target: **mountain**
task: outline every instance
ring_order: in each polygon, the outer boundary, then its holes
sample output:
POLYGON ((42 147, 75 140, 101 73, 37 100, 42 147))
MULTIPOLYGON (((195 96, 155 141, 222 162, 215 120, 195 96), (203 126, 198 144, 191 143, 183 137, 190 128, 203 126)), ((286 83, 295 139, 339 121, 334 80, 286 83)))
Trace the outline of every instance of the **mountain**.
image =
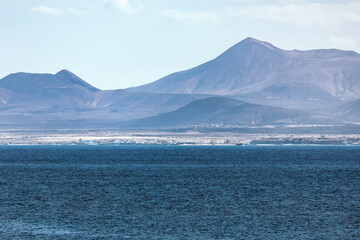
POLYGON ((210 97, 203 99, 194 101, 175 111, 152 117, 130 121, 128 124, 132 126, 140 126, 149 127, 149 126, 164 127, 193 125, 212 124, 257 124, 280 123, 293 123, 295 119, 303 115, 301 112, 294 111, 286 109, 253 104, 223 97, 210 97))
POLYGON ((337 100, 352 100, 360 97, 360 55, 352 51, 343 51, 334 49, 302 51, 294 50, 290 51, 282 50, 269 43, 251 38, 247 38, 229 49, 215 59, 189 70, 175 73, 149 84, 129 89, 131 91, 165 93, 210 94, 240 98, 254 94, 253 100, 259 93, 268 97, 278 97, 283 102, 288 100, 277 95, 279 90, 278 86, 290 86, 282 89, 281 94, 293 99, 297 98, 314 100, 313 92, 305 91, 294 93, 291 86, 302 86, 306 88, 313 88, 320 92, 319 100, 325 100, 331 96, 337 100))
POLYGON ((12 105, 18 105, 35 107, 50 106, 73 106, 82 107, 87 105, 89 101, 91 101, 93 94, 99 91, 99 90, 84 81, 72 73, 66 70, 63 70, 53 75, 51 74, 42 74, 20 73, 11 74, 0 80, 0 100, 3 104, 12 105))
POLYGON ((11 74, 0 80, 0 87, 19 92, 26 92, 30 90, 42 88, 49 89, 63 89, 80 88, 87 89, 93 91, 98 91, 98 89, 92 86, 74 74, 67 70, 62 70, 55 74, 45 74, 23 73, 25 72, 11 74))
POLYGON ((141 93, 133 93, 126 90, 107 90, 103 91, 92 86, 74 74, 67 70, 63 70, 55 74, 43 74, 21 73, 11 74, 0 80, 0 128, 30 128, 35 126, 38 128, 69 128, 73 127, 78 128, 99 126, 97 127, 112 127, 116 122, 157 115, 163 113, 175 110, 195 100, 207 97, 207 95, 185 94, 141 93))
POLYGON ((318 100, 335 101, 338 99, 316 85, 308 83, 282 83, 280 84, 276 84, 265 88, 260 91, 252 92, 244 95, 245 97, 275 99, 277 98, 289 100, 318 100))
POLYGON ((158 113, 162 113, 174 110, 187 104, 195 100, 205 98, 209 95, 189 94, 183 94, 149 93, 130 92, 126 90, 106 90, 97 93, 93 101, 90 106, 96 108, 108 108, 121 110, 126 111, 133 111, 148 112, 152 113, 156 112, 158 113))
POLYGON ((227 95, 230 97, 248 102, 259 104, 263 104, 293 109, 302 110, 320 109, 326 107, 339 105, 344 102, 340 100, 316 85, 308 83, 289 83, 275 84, 265 88, 259 91, 252 92, 241 96, 233 95, 227 95))
POLYGON ((360 99, 356 99, 358 100, 351 101, 340 105, 332 109, 330 114, 337 117, 347 119, 353 122, 359 123, 360 121, 360 99))
POLYGON ((246 38, 213 60, 192 69, 172 74, 152 83, 135 88, 114 90, 101 90, 89 84, 68 70, 63 70, 55 74, 13 73, 0 80, 0 128, 109 128, 119 126, 175 126, 213 124, 266 124, 270 123, 317 124, 342 124, 358 122, 360 115, 360 91, 360 55, 351 51, 343 51, 334 49, 302 51, 295 50, 287 51, 278 48, 269 43, 250 38, 246 38))

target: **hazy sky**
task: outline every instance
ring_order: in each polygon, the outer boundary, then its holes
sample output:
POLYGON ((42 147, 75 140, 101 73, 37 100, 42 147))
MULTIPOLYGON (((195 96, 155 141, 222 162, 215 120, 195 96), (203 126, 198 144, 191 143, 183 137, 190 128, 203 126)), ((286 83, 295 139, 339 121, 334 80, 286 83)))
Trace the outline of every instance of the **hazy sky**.
POLYGON ((171 73, 190 68, 214 58, 233 45, 249 36, 269 42, 283 49, 295 49, 338 48, 360 52, 360 0, 292 0, 178 0, 0 0, 0 78, 14 72, 44 72, 55 73, 62 69, 68 69, 95 86, 104 89, 124 88, 151 82, 171 73))

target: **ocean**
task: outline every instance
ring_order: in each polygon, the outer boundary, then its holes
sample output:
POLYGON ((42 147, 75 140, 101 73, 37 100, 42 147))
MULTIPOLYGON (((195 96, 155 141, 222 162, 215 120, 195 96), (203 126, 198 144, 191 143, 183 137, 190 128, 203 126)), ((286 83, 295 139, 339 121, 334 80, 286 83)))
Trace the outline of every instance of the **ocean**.
POLYGON ((360 239, 360 147, 344 146, 75 146, 0 146, 0 239, 199 239, 327 239, 360 239))

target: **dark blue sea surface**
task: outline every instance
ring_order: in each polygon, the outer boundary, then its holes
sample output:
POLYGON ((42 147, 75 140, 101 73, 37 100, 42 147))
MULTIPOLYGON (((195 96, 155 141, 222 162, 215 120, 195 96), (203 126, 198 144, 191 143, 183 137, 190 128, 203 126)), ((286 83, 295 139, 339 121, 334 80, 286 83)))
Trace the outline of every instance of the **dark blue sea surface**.
POLYGON ((133 146, 0 146, 0 239, 223 239, 360 239, 360 147, 309 147, 241 147, 133 146))

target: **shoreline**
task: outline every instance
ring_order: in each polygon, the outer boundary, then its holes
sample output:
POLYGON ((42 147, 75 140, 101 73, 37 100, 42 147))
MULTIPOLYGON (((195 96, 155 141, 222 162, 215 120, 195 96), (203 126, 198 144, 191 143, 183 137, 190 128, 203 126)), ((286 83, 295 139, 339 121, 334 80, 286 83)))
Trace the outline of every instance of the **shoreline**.
POLYGON ((227 144, 0 144, 0 147, 23 147, 21 146, 28 147, 45 146, 52 147, 70 146, 77 147, 133 147, 142 147, 140 146, 147 147, 177 147, 175 146, 182 147, 234 147, 238 148, 257 147, 285 147, 283 148, 290 147, 360 147, 360 144, 249 144, 245 145, 227 144))
POLYGON ((194 130, 184 132, 164 131, 145 131, 141 130, 135 131, 125 131, 119 130, 115 131, 101 130, 90 130, 86 131, 0 131, 0 145, 85 145, 89 146, 94 145, 115 145, 171 145, 194 146, 269 146, 273 145, 278 146, 329 146, 333 145, 340 146, 355 146, 360 145, 360 134, 324 134, 310 133, 292 134, 270 133, 254 133, 224 132, 201 132, 194 130))

